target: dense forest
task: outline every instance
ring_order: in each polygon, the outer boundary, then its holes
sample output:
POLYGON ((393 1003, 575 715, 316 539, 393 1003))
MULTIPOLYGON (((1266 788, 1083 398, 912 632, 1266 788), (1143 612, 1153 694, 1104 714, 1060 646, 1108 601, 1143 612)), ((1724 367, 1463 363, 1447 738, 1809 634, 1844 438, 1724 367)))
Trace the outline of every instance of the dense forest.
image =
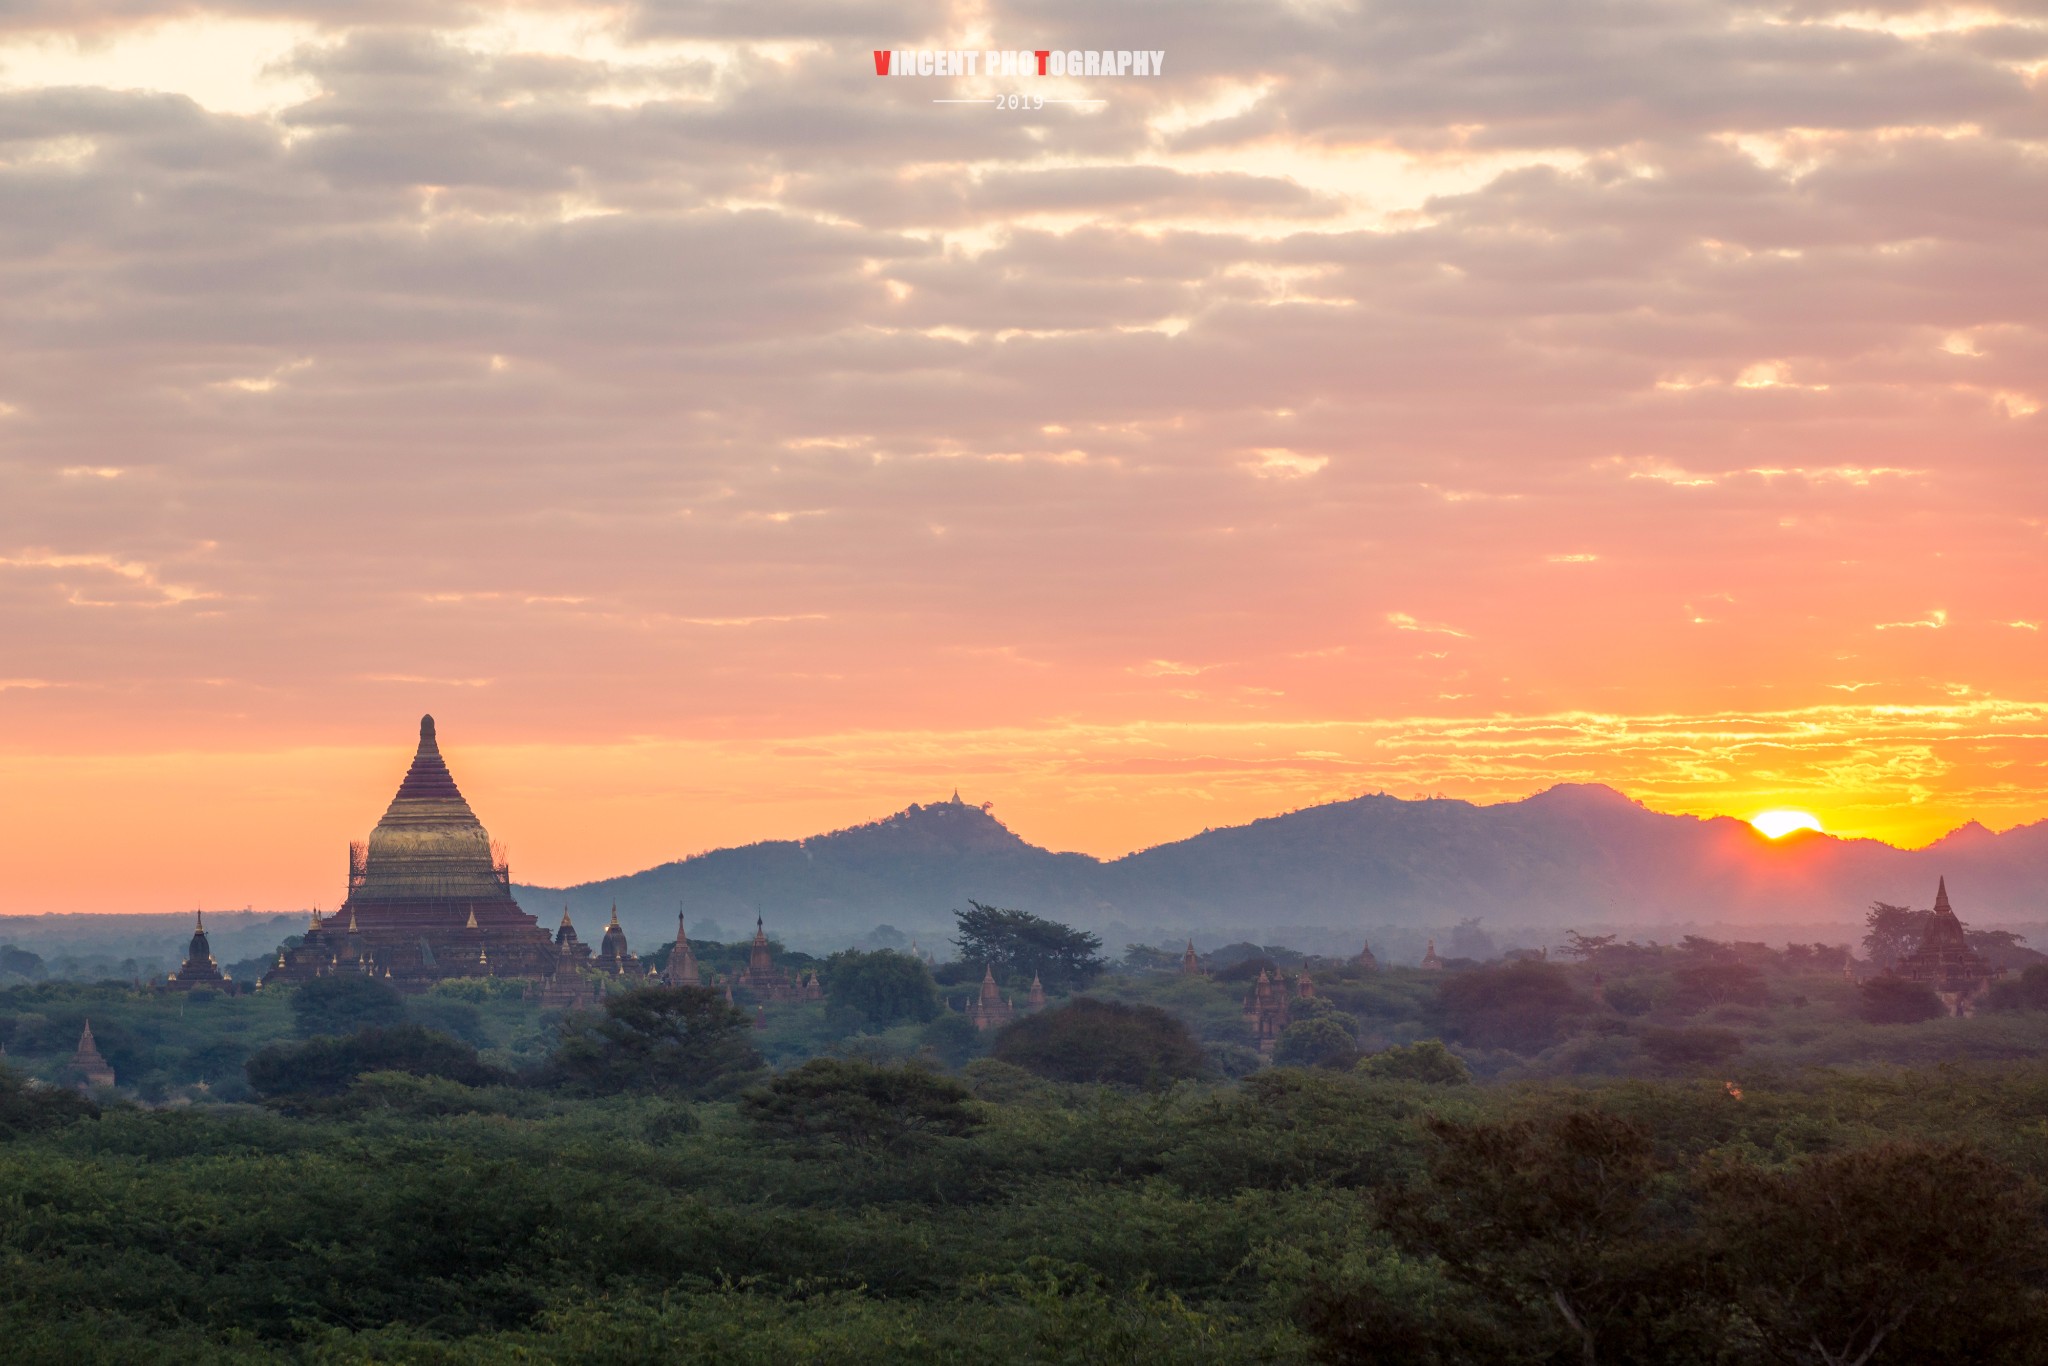
MULTIPOLYGON (((1886 976, 1851 981, 1843 948, 1573 938, 1570 960, 1454 961, 1437 973, 1308 958, 1280 946, 1233 945, 1184 974, 1177 953, 1135 945, 1114 965, 1065 928, 980 906, 960 962, 938 966, 885 949, 793 963, 822 973, 828 998, 748 1015, 711 990, 636 986, 583 1011, 540 1011, 515 982, 469 979, 406 998, 359 977, 244 995, 142 992, 122 983, 34 982, 0 992, 0 1338, 15 1361, 604 1362, 2038 1362, 2048 1333, 2042 1179, 2048 1176, 2048 968, 2013 971, 1974 1019, 1937 1018, 1938 1003, 1886 976), (958 1011, 989 968, 1017 1004, 1033 976, 1051 986, 1049 1007, 981 1032, 958 1011), (1262 1058, 1243 1009, 1262 978, 1288 998, 1287 1026, 1262 1058), (63 1083, 86 1019, 119 1084, 88 1095, 63 1083)), ((704 946, 710 970, 743 946, 704 946)))

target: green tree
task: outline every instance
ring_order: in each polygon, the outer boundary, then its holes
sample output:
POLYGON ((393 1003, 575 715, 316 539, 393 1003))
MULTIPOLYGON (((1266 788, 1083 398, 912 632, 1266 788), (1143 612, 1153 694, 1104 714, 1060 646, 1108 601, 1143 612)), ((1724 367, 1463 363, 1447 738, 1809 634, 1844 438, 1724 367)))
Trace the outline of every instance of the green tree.
POLYGON ((1863 939, 1866 955, 1872 963, 1882 968, 1890 968, 1916 948, 1932 912, 1914 910, 1906 906, 1874 901, 1866 914, 1867 931, 1863 939))
POLYGON ((921 1023, 937 1017, 941 1008, 930 972, 920 959, 894 950, 884 949, 871 951, 845 950, 826 958, 822 973, 831 1012, 856 1018, 866 1029, 878 1031, 903 1023, 921 1023))
POLYGON ((1717 1239, 1736 1304, 1781 1360, 1818 1366, 1848 1366, 1868 1362, 1980 1362, 2035 1360, 2048 1325, 2041 1282, 2048 1266, 2038 1190, 1974 1146, 1896 1142, 1819 1156, 1780 1171, 1736 1163, 1712 1167, 1704 1177, 1707 1222, 1717 1239))
POLYGON ((979 1125, 968 1091, 956 1082, 918 1066, 883 1066, 841 1059, 815 1059, 742 1096, 738 1112, 758 1136, 816 1148, 837 1146, 858 1151, 900 1154, 928 1147, 937 1139, 964 1137, 979 1125))
POLYGON ((1586 935, 1576 930, 1567 930, 1566 942, 1560 951, 1566 956, 1583 961, 1596 960, 1616 943, 1618 936, 1613 934, 1601 935, 1586 935))
POLYGON ((1014 1022, 997 1032, 993 1057, 1053 1080, 1155 1086, 1200 1075, 1203 1067, 1203 1050, 1184 1024, 1160 1008, 1084 997, 1014 1022))
POLYGON ((1428 1013, 1447 1038, 1483 1047, 1509 1049, 1526 1053, 1535 1053, 1557 1042, 1571 1022, 1592 1010, 1592 1002, 1578 992, 1563 969, 1547 963, 1526 961, 1446 976, 1428 1013))
POLYGON ((1273 1056, 1274 1064, 1282 1066, 1328 1066, 1349 1067, 1357 1060, 1359 1052, 1355 1036, 1333 1016, 1318 1016, 1292 1023, 1280 1034, 1273 1056))
POLYGON ((1048 991, 1059 992, 1081 988, 1101 973, 1106 965, 1100 954, 1100 937, 1023 911, 993 907, 969 900, 970 910, 955 913, 957 928, 955 940, 963 960, 978 967, 991 966, 1001 979, 1021 981, 1038 974, 1048 991))
POLYGON ((1883 1024, 1914 1023, 1938 1017, 1948 1012, 1932 988, 1926 984, 1884 974, 1859 984, 1859 1013, 1866 1022, 1883 1024))
POLYGON ((561 1027, 561 1041, 541 1073, 545 1081, 592 1095, 639 1091, 699 1096, 730 1092, 761 1067, 761 1059, 752 1044, 749 1018, 710 989, 694 987, 641 987, 608 997, 601 1012, 573 1014, 561 1027))
POLYGON ((349 1035, 366 1028, 379 1028, 398 1025, 405 1020, 404 1000, 392 987, 379 979, 352 973, 313 978, 293 989, 290 1000, 295 1030, 301 1037, 349 1035))
POLYGON ((1362 1058, 1353 1069, 1360 1075, 1441 1085, 1462 1084, 1471 1081, 1471 1072, 1466 1063, 1437 1039, 1423 1039, 1409 1045, 1390 1048, 1362 1058))
POLYGON ((411 1023, 387 1029, 370 1028, 345 1037, 322 1035, 297 1044, 273 1044, 257 1052, 246 1064, 247 1081, 258 1094, 267 1098, 333 1096, 347 1090, 357 1077, 370 1072, 402 1072, 417 1076, 442 1077, 470 1087, 508 1082, 507 1074, 480 1061, 474 1047, 411 1023))

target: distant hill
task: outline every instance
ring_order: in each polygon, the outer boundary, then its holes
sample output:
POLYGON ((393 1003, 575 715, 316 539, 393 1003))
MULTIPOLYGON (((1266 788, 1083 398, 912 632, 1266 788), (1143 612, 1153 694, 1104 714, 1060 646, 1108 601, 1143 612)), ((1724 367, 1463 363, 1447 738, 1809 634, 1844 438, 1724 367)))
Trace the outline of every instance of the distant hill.
POLYGON ((1768 841, 1743 820, 1657 814, 1607 786, 1561 785, 1520 801, 1484 806, 1457 800, 1362 796, 1224 828, 1106 861, 1029 845, 983 809, 953 801, 913 806, 877 822, 818 836, 717 850, 629 875, 562 889, 518 887, 520 902, 551 925, 566 903, 587 938, 615 902, 634 942, 672 934, 677 905, 735 935, 760 912, 780 931, 850 940, 878 923, 941 925, 970 898, 1027 909, 1084 926, 1161 925, 1191 931, 1310 925, 1444 926, 1470 916, 1512 925, 1706 923, 1755 925, 1762 936, 1775 924, 1856 921, 1872 899, 1927 905, 1938 875, 1946 875, 1963 919, 1979 925, 2048 923, 2048 821, 1996 834, 1973 822, 1920 851, 1808 832, 1768 841))

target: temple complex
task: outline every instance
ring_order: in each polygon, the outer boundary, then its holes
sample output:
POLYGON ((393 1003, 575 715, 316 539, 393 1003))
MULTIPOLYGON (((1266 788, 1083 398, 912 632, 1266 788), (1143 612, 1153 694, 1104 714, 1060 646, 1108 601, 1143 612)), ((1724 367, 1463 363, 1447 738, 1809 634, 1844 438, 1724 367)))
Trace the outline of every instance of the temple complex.
POLYGON ((97 1048, 88 1018, 84 1023, 82 1034, 70 1066, 71 1074, 80 1090, 115 1086, 116 1080, 114 1072, 97 1048))
POLYGON ((1443 969, 1443 961, 1438 955, 1432 936, 1427 942, 1426 952, 1420 964, 1421 969, 1435 971, 1443 969))
POLYGON ((1195 949, 1190 938, 1187 942, 1180 970, 1182 974, 1190 976, 1201 975, 1202 971, 1195 949))
POLYGON ((1256 1045, 1261 1055, 1270 1056, 1280 1035, 1291 1021, 1287 992, 1284 985, 1275 981, 1270 971, 1262 969, 1252 991, 1244 1003, 1244 1019, 1252 1028, 1256 1045))
POLYGON ((325 918, 316 911, 299 944, 283 950, 262 983, 292 983, 341 972, 378 976, 401 990, 418 991, 447 978, 497 976, 533 979, 551 986, 559 965, 576 962, 574 934, 566 919, 555 940, 513 900, 507 862, 463 798, 438 749, 433 717, 422 717, 416 754, 390 805, 366 841, 350 845, 347 890, 341 909, 325 918))
POLYGON ((822 987, 813 978, 802 980, 775 964, 762 919, 758 915, 756 933, 750 945, 747 967, 734 976, 730 985, 737 1002, 758 1004, 791 1002, 822 998, 822 987))
POLYGON ((1367 971, 1377 971, 1379 967, 1378 961, 1372 952, 1367 942, 1359 953, 1352 961, 1355 966, 1367 971))
POLYGON ((167 990, 186 991, 201 987, 224 991, 231 989, 231 984, 212 957, 209 941, 203 925, 203 912, 195 911, 195 926, 186 957, 180 969, 169 977, 165 984, 167 990))
POLYGON ((1892 971, 1894 976, 1930 985, 1952 1016, 1973 1015, 1993 981, 2004 974, 1969 946, 1963 927, 1952 910, 1943 877, 1939 882, 1934 908, 1916 950, 1896 964, 1892 971))

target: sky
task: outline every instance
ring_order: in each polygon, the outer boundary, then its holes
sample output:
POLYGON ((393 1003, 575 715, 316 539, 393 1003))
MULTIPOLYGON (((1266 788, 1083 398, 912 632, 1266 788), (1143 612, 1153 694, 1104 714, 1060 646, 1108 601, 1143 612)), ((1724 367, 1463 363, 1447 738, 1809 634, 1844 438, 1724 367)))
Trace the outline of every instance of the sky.
POLYGON ((1830 831, 1919 844, 1971 818, 2001 829, 2048 813, 2048 4, 1258 2, 488 4, 414 0, 5 0, 0 5, 0 912, 330 906, 431 711, 455 775, 523 881, 560 885, 749 840, 815 834, 959 791, 1038 844, 1108 855, 1363 791, 1509 801, 1560 781, 1607 781, 1662 811, 1811 810, 1830 831), (873 49, 1162 50, 1156 78, 877 78, 873 49), (1015 93, 1052 99, 1042 110, 957 102, 1015 93))

